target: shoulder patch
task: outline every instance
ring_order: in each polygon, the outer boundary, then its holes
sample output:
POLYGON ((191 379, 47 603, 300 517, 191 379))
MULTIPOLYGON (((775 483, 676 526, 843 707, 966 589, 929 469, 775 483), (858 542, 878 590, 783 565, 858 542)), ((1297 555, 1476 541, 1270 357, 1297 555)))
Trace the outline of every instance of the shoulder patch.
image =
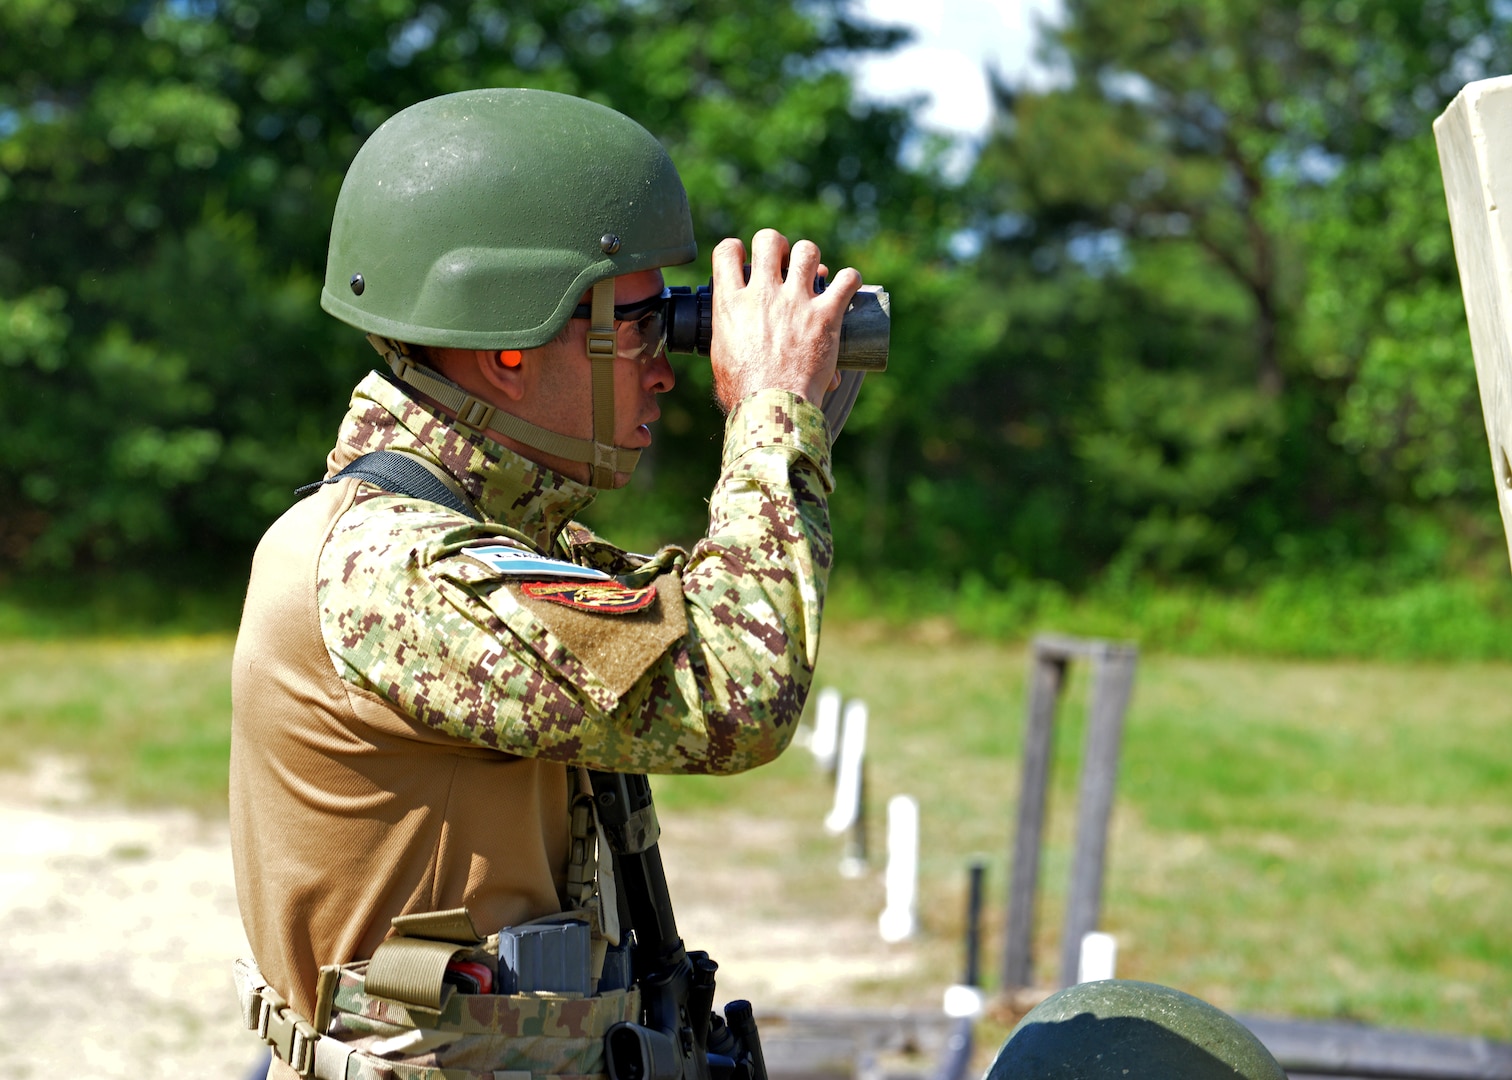
MULTIPOLYGON (((632 596, 638 608, 616 611, 614 618, 605 618, 603 607, 583 607, 550 597, 532 594, 531 587, 550 583, 510 583, 508 591, 617 698, 625 694, 655 661, 688 632, 687 614, 679 574, 665 573, 647 586, 637 589, 612 583, 613 590, 632 596)), ((569 586, 577 583, 556 583, 569 586)))
POLYGON ((639 588, 633 588, 614 582, 542 582, 522 582, 521 589, 528 596, 584 611, 605 614, 627 614, 644 610, 657 599, 655 583, 639 588))
POLYGON ((458 553, 483 563, 497 573, 512 577, 567 579, 596 582, 612 582, 611 576, 601 570, 547 557, 523 548, 499 544, 461 548, 458 553))

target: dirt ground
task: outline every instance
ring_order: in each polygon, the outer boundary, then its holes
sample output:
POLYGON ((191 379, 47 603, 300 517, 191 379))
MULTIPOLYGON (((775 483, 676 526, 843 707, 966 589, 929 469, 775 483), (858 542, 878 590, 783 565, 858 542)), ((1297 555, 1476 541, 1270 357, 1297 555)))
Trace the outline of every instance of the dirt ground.
POLYGON ((244 1076, 259 1054, 256 1037, 240 1028, 229 964, 246 949, 232 882, 225 822, 204 823, 182 812, 128 812, 91 806, 86 788, 65 762, 46 760, 30 774, 0 779, 0 1000, 0 1072, 20 1078, 78 1075, 105 1078, 244 1076))
MULTIPOLYGON (((259 1058, 260 1043, 240 1027, 229 964, 247 949, 234 894, 226 824, 178 812, 100 808, 67 762, 48 759, 24 776, 0 776, 0 1072, 14 1080, 74 1074, 104 1080, 146 1077, 242 1078, 259 1058)), ((763 1008, 819 1006, 846 1001, 855 987, 905 979, 920 957, 910 946, 885 946, 877 935, 874 911, 820 922, 776 914, 758 901, 782 886, 771 876, 717 877, 667 846, 667 871, 684 939, 720 960, 720 1002, 744 996, 763 1008)))

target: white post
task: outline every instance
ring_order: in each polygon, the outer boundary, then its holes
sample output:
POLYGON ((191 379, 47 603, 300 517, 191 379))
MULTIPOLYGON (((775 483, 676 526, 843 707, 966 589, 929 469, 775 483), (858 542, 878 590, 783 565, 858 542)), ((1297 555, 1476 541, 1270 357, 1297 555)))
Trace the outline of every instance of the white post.
POLYGON ((879 931, 883 940, 890 943, 901 942, 913 936, 916 926, 916 908, 919 850, 919 808, 916 800, 907 795, 898 795, 889 800, 887 811, 887 861, 885 873, 886 905, 879 918, 879 931))
POLYGON ((864 702, 857 700, 847 704, 843 713, 836 775, 834 805, 825 820, 826 830, 835 835, 847 834, 845 850, 839 865, 840 875, 850 878, 860 877, 866 870, 865 819, 865 776, 864 761, 867 723, 867 709, 864 702))
POLYGON ((946 1015, 955 1019, 977 1017, 984 1011, 986 1003, 985 994, 980 988, 964 984, 952 984, 945 989, 943 997, 943 1010, 946 1015))
POLYGON ((835 770, 842 704, 842 693, 832 686, 820 690, 815 702, 815 724, 809 743, 809 748, 817 767, 826 772, 835 770))
POLYGON ((1084 935, 1081 941, 1080 952, 1077 974, 1077 983, 1082 983, 1115 978, 1117 948, 1116 941, 1111 934, 1093 931, 1084 935))
POLYGON ((867 719, 867 708, 864 701, 849 702, 844 711, 836 776, 834 805, 825 820, 825 827, 830 834, 841 835, 859 818, 863 759, 865 751, 867 719))
POLYGON ((1512 552, 1512 212, 1512 75, 1467 84, 1434 124, 1455 252, 1457 259, 1501 514, 1512 552))

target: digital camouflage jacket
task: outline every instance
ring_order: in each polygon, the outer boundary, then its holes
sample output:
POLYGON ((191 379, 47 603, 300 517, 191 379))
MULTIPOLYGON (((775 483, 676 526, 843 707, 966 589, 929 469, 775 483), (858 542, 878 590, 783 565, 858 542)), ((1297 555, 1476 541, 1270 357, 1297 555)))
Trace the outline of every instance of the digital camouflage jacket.
POLYGON ((329 468, 378 448, 423 453, 453 476, 488 523, 479 525, 437 506, 364 488, 333 530, 320 559, 318 602, 326 648, 343 679, 379 694, 406 715, 449 735, 491 749, 618 772, 736 773, 774 758, 788 743, 805 700, 818 647, 821 606, 832 556, 826 498, 832 486, 826 426, 819 409, 784 391, 766 391, 741 402, 729 417, 721 477, 711 496, 709 533, 689 552, 667 547, 650 558, 625 553, 571 520, 593 499, 594 491, 478 437, 468 437, 376 374, 359 386, 329 468), (584 609, 524 595, 523 581, 468 553, 513 544, 615 575, 628 587, 663 581, 654 609, 616 614, 608 607, 573 620, 584 609), (617 636, 635 636, 637 647, 613 648, 617 636))

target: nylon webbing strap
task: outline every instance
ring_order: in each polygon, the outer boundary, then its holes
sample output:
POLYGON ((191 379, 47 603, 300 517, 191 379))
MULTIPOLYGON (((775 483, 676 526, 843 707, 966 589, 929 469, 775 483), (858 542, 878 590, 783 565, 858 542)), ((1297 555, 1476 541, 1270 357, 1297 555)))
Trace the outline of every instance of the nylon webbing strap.
MULTIPOLYGON (((610 472, 633 472, 642 451, 609 445, 597 446, 593 440, 575 438, 547 430, 479 400, 451 381, 416 363, 401 350, 400 344, 371 333, 367 339, 388 363, 396 378, 432 398, 457 416, 459 425, 496 439, 501 436, 560 458, 594 465, 601 456, 607 460, 610 472)), ((610 361, 613 357, 611 292, 611 344, 610 361)), ((609 441, 612 445, 612 416, 609 441)))
POLYGON ((614 365, 617 347, 613 310, 614 292, 613 278, 596 282, 592 290, 590 324, 587 339, 587 350, 592 366, 592 403, 594 442, 592 460, 592 484, 597 488, 613 487, 614 471, 615 404, 614 365))
POLYGON ((466 947, 454 943, 407 937, 392 937, 379 944, 369 963, 365 979, 365 993, 394 999, 430 1010, 440 1010, 446 966, 455 955, 466 947))
POLYGON ((439 504, 475 520, 482 520, 481 516, 451 487, 413 455, 389 451, 376 451, 359 457, 331 478, 298 488, 295 495, 304 496, 322 486, 350 478, 365 480, 389 492, 406 495, 439 504))
POLYGON ((311 1023, 290 1007, 285 999, 266 983, 255 964, 246 960, 236 960, 233 971, 244 1024, 269 1046, 278 1058, 306 1077, 315 1076, 325 1080, 346 1080, 345 1069, 348 1054, 320 1052, 321 1044, 340 1043, 323 1037, 311 1023))

